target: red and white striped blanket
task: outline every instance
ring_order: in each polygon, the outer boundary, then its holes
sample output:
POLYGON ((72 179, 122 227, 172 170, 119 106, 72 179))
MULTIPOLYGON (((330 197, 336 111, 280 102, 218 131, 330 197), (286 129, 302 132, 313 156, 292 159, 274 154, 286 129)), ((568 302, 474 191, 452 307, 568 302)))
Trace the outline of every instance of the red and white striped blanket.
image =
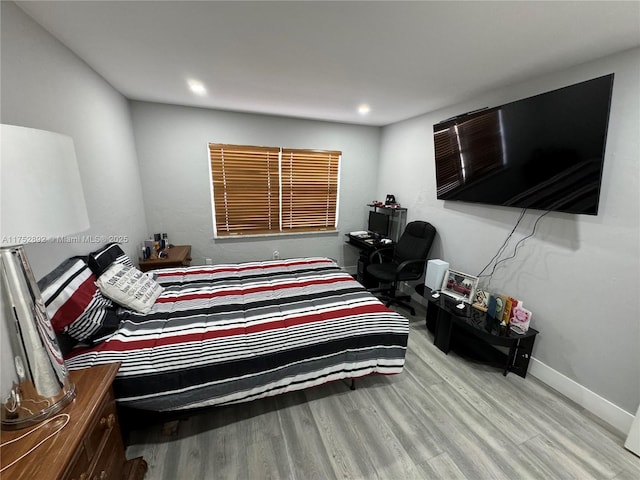
POLYGON ((165 289, 147 315, 125 310, 119 329, 105 341, 92 348, 76 348, 66 358, 67 368, 76 369, 111 362, 123 363, 114 384, 117 400, 123 405, 150 410, 163 411, 242 402, 317 385, 334 380, 359 377, 373 373, 392 374, 402 372, 408 337, 408 320, 385 306, 327 257, 295 259, 157 270, 157 280, 165 289))

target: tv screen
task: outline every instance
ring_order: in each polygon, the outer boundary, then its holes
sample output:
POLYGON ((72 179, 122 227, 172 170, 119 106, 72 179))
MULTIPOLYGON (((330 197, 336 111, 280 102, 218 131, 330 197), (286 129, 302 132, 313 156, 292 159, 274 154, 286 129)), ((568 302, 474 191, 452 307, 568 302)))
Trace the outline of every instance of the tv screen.
POLYGON ((467 113, 434 125, 437 198, 442 199, 582 214, 597 215, 614 74, 605 76, 500 106, 467 113))
POLYGON ((369 211, 368 231, 376 235, 384 237, 388 237, 389 220, 390 216, 379 212, 369 211))

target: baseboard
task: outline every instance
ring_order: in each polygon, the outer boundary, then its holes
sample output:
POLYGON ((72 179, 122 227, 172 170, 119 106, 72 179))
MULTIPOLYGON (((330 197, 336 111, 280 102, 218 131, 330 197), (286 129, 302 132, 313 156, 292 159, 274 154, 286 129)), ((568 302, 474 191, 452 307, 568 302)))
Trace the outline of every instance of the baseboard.
POLYGON ((630 429, 634 418, 633 414, 629 413, 607 400, 574 381, 531 356, 528 373, 547 385, 553 388, 593 414, 617 430, 625 437, 630 429))

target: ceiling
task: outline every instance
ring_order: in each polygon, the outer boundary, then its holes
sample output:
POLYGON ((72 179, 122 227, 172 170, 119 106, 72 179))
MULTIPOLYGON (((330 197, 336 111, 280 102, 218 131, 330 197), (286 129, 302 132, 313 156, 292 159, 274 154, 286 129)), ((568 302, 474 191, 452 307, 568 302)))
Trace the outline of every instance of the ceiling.
POLYGON ((129 99, 371 125, 386 125, 463 101, 487 91, 578 64, 640 45, 640 1, 566 1, 454 2, 416 1, 356 2, 342 1, 228 2, 206 1, 17 1, 18 5, 129 99), (201 82, 207 93, 196 95, 188 87, 189 80, 201 82), (363 116, 357 112, 359 104, 369 104, 370 112, 363 116))

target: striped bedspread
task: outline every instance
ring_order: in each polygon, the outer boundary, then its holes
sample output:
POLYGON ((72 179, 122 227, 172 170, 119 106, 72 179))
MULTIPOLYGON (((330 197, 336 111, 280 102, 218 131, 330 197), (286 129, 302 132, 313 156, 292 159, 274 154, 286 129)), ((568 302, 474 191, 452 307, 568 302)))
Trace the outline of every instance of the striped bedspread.
POLYGON ((327 257, 297 259, 157 270, 157 280, 165 288, 149 313, 143 315, 126 310, 119 329, 105 341, 92 348, 77 348, 68 355, 66 362, 70 370, 111 362, 122 362, 114 386, 117 400, 124 405, 142 409, 163 411, 242 402, 317 385, 334 380, 364 376, 372 373, 393 374, 402 372, 408 337, 408 320, 387 308, 327 257))

